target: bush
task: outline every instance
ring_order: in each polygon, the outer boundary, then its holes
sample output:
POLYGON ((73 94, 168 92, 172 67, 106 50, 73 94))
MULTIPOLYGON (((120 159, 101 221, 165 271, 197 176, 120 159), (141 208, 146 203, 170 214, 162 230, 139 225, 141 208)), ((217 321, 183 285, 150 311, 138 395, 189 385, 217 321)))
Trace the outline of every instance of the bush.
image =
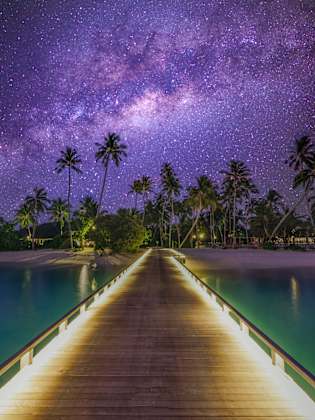
POLYGON ((7 222, 1 218, 0 219, 0 251, 20 250, 26 248, 26 245, 24 241, 21 241, 18 233, 15 229, 13 224, 7 222))
POLYGON ((120 209, 115 215, 107 215, 99 218, 96 224, 96 229, 93 235, 96 249, 101 249, 110 248, 117 252, 136 252, 143 243, 145 239, 146 231, 141 222, 139 216, 132 214, 127 210, 120 209))
POLYGON ((277 248, 275 244, 271 242, 267 242, 263 244, 262 248, 265 250, 277 250, 277 248))

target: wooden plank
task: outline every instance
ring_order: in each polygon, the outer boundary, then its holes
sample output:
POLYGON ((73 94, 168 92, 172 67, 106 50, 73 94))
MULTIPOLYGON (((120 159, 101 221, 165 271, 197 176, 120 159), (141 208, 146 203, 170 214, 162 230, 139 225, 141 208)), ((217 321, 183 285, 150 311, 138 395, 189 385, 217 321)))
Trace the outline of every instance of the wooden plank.
POLYGON ((34 373, 24 388, 9 399, 0 402, 0 415, 9 420, 47 419, 138 418, 176 418, 260 419, 264 418, 282 420, 302 419, 298 408, 278 389, 273 377, 258 366, 255 358, 247 353, 237 335, 225 329, 216 310, 209 306, 188 282, 184 280, 170 260, 168 252, 155 250, 113 293, 107 303, 89 308, 91 319, 75 336, 70 346, 56 351, 39 373, 34 373))

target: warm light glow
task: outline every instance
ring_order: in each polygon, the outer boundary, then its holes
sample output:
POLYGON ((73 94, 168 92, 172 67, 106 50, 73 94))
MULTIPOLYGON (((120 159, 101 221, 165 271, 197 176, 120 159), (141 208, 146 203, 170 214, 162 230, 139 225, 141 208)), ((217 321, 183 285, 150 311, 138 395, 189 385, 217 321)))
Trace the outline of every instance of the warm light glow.
POLYGON ((291 295, 292 307, 293 307, 295 316, 299 315, 298 314, 299 308, 299 292, 300 294, 299 288, 299 284, 297 279, 293 276, 292 276, 290 280, 291 291, 291 295))
MULTIPOLYGON (((55 337, 33 360, 32 364, 26 366, 22 369, 6 384, 0 389, 0 401, 7 401, 14 398, 17 393, 22 391, 24 392, 29 391, 28 387, 28 383, 32 376, 33 375, 40 374, 41 369, 46 365, 55 354, 56 350, 64 347, 71 346, 71 341, 76 335, 93 316, 94 312, 89 310, 80 312, 80 315, 65 328, 62 328, 62 332, 55 337)), ((110 296, 115 292, 131 273, 135 271, 138 267, 150 253, 151 249, 148 249, 143 255, 134 262, 122 273, 117 277, 117 281, 108 289, 106 288, 103 294, 95 296, 95 301, 91 304, 89 308, 106 304, 110 296)), ((0 407, 0 417, 1 415, 1 405, 0 407)))
POLYGON ((286 398, 289 396, 289 399, 297 404, 298 409, 310 420, 315 420, 315 404, 307 394, 279 367, 280 363, 273 365, 269 356, 257 345, 255 341, 250 338, 247 327, 241 329, 240 327, 229 315, 227 310, 222 310, 222 308, 216 301, 213 293, 211 297, 207 292, 207 289, 195 281, 195 276, 182 264, 175 258, 171 256, 171 259, 184 277, 203 297, 207 303, 215 309, 219 316, 221 321, 230 329, 231 333, 235 334, 249 353, 256 358, 257 362, 264 373, 269 373, 272 377, 273 381, 276 383, 280 393, 286 398))
POLYGON ((79 287, 80 297, 82 301, 87 295, 89 291, 89 270, 87 265, 83 265, 81 268, 79 278, 79 287))

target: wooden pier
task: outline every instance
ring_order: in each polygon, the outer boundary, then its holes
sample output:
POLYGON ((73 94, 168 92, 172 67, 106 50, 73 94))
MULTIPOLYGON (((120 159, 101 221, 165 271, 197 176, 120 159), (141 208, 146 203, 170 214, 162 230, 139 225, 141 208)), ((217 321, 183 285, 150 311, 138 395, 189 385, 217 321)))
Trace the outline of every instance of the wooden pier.
POLYGON ((232 329, 227 329, 220 315, 183 276, 171 260, 171 252, 154 250, 110 296, 107 302, 89 307, 89 320, 77 332, 69 346, 62 347, 51 356, 47 364, 30 376, 22 391, 0 402, 0 418, 16 420, 37 419, 71 419, 75 420, 116 418, 125 419, 231 419, 236 420, 263 419, 292 420, 305 418, 294 404, 280 389, 272 374, 257 364, 256 356, 247 351, 239 337, 232 329))

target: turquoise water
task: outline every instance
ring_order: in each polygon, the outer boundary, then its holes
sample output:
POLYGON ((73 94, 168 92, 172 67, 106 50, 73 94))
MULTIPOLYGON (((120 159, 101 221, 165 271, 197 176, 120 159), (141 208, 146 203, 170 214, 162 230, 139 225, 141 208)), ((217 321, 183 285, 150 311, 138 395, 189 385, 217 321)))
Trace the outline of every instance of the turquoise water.
POLYGON ((288 269, 275 269, 215 271, 203 272, 202 279, 245 316, 305 367, 315 375, 315 269, 295 267, 288 269))
POLYGON ((62 316, 91 293, 98 287, 110 280, 115 273, 112 271, 106 271, 97 270, 90 273, 87 266, 78 267, 56 268, 45 267, 37 268, 21 268, 2 266, 0 270, 0 363, 22 348, 25 344, 62 316))

